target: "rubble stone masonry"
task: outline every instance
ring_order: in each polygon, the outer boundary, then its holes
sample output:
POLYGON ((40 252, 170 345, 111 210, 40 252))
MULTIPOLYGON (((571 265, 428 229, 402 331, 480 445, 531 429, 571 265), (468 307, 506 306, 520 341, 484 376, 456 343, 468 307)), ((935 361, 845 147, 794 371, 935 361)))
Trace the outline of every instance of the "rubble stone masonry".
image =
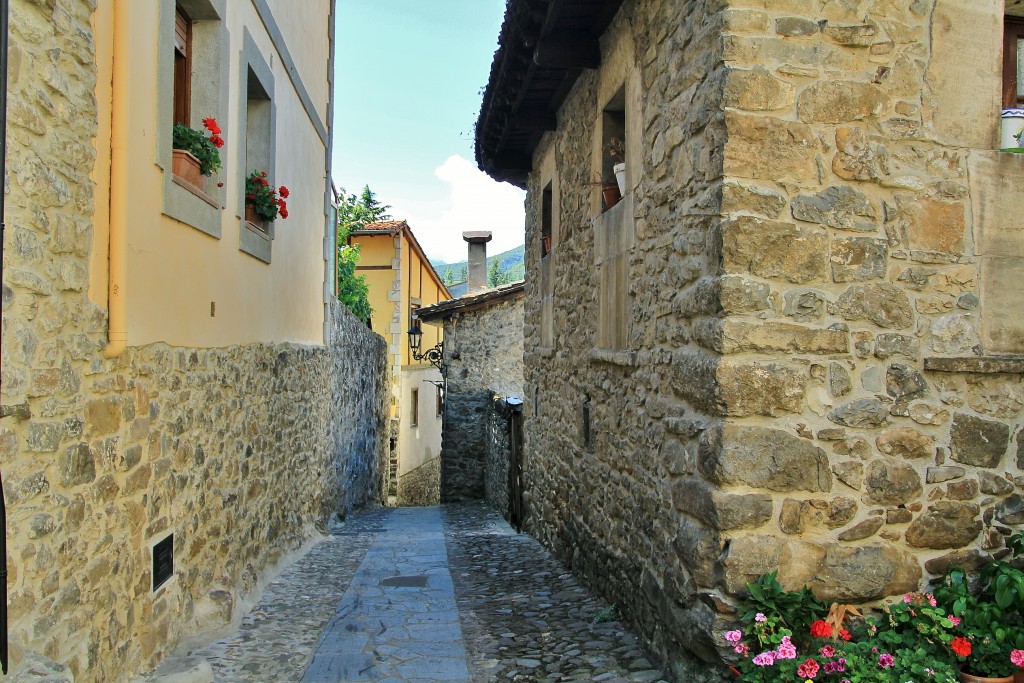
POLYGON ((330 345, 260 344, 204 349, 174 348, 160 344, 130 348, 117 359, 105 360, 106 310, 91 301, 87 293, 92 242, 94 138, 97 132, 95 47, 90 24, 93 1, 59 0, 41 3, 12 2, 6 243, 4 268, 0 458, 7 512, 9 610, 13 672, 30 656, 44 656, 68 667, 77 681, 124 682, 171 651, 184 636, 227 623, 241 598, 251 592, 262 572, 323 529, 329 516, 382 498, 385 415, 389 381, 384 342, 334 302, 331 309, 334 339, 330 345), (152 585, 151 545, 174 533, 174 578, 154 592, 152 585))
POLYGON ((583 72, 558 114, 559 126, 535 151, 534 169, 553 153, 559 231, 549 265, 540 261, 542 169, 531 174, 527 207, 526 452, 527 528, 616 603, 669 656, 681 680, 702 680, 688 657, 716 660, 723 642, 715 635, 733 616, 734 601, 757 574, 776 570, 789 588, 809 584, 823 599, 867 603, 914 588, 954 563, 975 565, 1024 523, 1022 414, 1024 395, 1019 295, 1024 251, 1018 228, 1024 157, 996 152, 1003 0, 964 3, 953 0, 627 0, 602 40, 602 70, 583 72), (605 97, 625 80, 629 197, 603 217, 595 202, 594 160, 605 97), (602 299, 611 297, 601 264, 613 212, 626 210, 627 296, 627 342, 620 348, 599 348, 602 299), (542 268, 554 267, 553 348, 542 343, 542 268))

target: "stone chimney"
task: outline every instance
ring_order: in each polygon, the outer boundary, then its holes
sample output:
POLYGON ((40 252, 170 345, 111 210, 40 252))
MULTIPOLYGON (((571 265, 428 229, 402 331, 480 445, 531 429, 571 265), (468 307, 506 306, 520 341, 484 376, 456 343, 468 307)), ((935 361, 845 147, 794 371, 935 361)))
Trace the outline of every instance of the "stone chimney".
POLYGON ((468 250, 467 285, 467 293, 472 294, 487 288, 487 278, 486 243, 492 239, 492 231, 465 231, 462 238, 469 243, 468 250))

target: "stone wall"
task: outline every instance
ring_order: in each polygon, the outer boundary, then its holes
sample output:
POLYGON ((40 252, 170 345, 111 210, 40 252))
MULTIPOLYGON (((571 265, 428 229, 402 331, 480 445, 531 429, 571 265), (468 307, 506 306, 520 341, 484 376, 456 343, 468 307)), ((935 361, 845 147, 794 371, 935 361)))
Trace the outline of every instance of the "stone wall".
POLYGON ((511 434, 508 408, 504 397, 492 395, 487 417, 487 434, 486 453, 484 463, 485 475, 485 498, 490 505, 508 519, 509 515, 509 470, 511 466, 511 434))
MULTIPOLYGON (((989 78, 988 57, 1003 4, 935 2, 764 0, 694 1, 628 0, 602 40, 603 68, 583 72, 559 113, 559 128, 536 148, 527 204, 525 478, 528 529, 643 628, 682 680, 701 680, 689 655, 715 660, 722 642, 712 635, 732 618, 732 603, 752 577, 777 568, 788 587, 808 583, 823 598, 866 603, 913 588, 951 563, 974 564, 1024 521, 1019 445, 1024 399, 1020 361, 983 358, 1008 346, 987 343, 978 326, 999 301, 999 289, 988 288, 978 235, 1012 229, 1008 209, 992 209, 998 176, 1024 173, 1020 158, 978 149, 998 112, 957 142, 947 109, 993 100, 982 80, 953 72, 964 59, 953 43, 970 40, 981 63, 961 67, 989 78), (608 241, 591 184, 602 95, 616 74, 635 74, 643 93, 633 122, 643 135, 632 164, 627 279, 627 341, 623 348, 598 349, 602 291, 601 254, 608 241), (541 342, 540 162, 554 152, 560 230, 554 249, 553 349, 541 342), (934 96, 937 82, 973 85, 934 96)), ((1002 318, 1020 320, 1012 307, 1002 318)))
POLYGON ((429 460, 402 476, 398 482, 397 496, 398 506, 428 506, 437 505, 440 501, 441 463, 441 458, 439 456, 429 460))
POLYGON ((486 498, 486 458, 489 438, 488 415, 491 409, 491 393, 522 396, 523 382, 522 324, 523 298, 519 296, 514 299, 490 304, 485 308, 453 315, 444 321, 445 359, 448 364, 442 444, 441 502, 480 499, 486 498))
POLYGON ((68 667, 77 681, 124 682, 171 651, 184 636, 227 622, 241 597, 253 590, 261 573, 324 528, 329 515, 382 500, 385 421, 389 379, 383 341, 334 303, 331 345, 259 344, 208 349, 176 348, 160 344, 130 348, 117 359, 105 359, 106 312, 87 295, 94 230, 92 169, 96 154, 95 57, 89 18, 96 4, 87 0, 58 0, 49 3, 11 2, 11 67, 3 311, 0 463, 7 506, 9 613, 13 672, 31 655, 44 656, 68 667), (175 567, 173 579, 152 591, 151 545, 174 533, 175 567))

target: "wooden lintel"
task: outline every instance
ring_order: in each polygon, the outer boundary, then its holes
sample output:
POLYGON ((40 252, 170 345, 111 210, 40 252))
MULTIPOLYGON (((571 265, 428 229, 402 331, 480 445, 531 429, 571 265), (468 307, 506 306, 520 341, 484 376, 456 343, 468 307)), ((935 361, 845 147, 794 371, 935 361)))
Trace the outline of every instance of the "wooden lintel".
POLYGON ((576 36, 560 36, 556 34, 545 37, 538 41, 533 57, 536 64, 541 67, 571 69, 576 68, 597 69, 600 65, 600 48, 597 40, 593 38, 576 36))

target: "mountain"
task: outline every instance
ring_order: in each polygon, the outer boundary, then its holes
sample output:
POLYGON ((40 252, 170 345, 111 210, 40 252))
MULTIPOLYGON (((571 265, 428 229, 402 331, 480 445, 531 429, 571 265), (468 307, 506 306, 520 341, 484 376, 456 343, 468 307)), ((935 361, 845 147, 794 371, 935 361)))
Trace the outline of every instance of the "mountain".
MULTIPOLYGON (((525 275, 525 266, 524 261, 525 245, 521 245, 515 248, 492 256, 488 256, 487 263, 489 269, 494 258, 499 259, 501 273, 506 276, 508 282, 524 279, 525 275)), ((431 260, 431 264, 442 278, 446 279, 446 272, 450 272, 449 282, 457 282, 465 279, 465 271, 467 267, 467 261, 463 260, 458 262, 448 263, 442 260, 431 260)))

